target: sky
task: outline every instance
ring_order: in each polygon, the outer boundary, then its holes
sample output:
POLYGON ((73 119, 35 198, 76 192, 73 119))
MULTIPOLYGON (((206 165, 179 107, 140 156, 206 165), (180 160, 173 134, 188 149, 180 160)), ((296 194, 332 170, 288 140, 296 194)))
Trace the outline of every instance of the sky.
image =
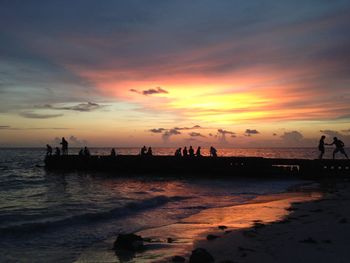
POLYGON ((287 1, 263 0, 259 1, 233 0, 59 0, 34 0, 28 1, 2 0, 0 4, 0 147, 42 146, 48 143, 55 145, 62 136, 67 137, 71 146, 90 146, 137 147, 145 144, 157 147, 193 145, 224 147, 314 147, 323 133, 329 142, 336 135, 350 146, 350 1, 331 0, 287 1))

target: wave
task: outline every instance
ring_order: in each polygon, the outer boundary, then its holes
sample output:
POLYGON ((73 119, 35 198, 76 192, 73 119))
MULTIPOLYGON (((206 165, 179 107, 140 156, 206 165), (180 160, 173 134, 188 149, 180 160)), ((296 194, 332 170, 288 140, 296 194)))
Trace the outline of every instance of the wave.
POLYGON ((192 197, 176 196, 169 197, 161 195, 147 199, 137 202, 132 202, 128 203, 121 207, 114 208, 108 211, 104 211, 93 213, 87 213, 73 216, 66 218, 55 220, 49 221, 51 220, 26 223, 16 225, 12 225, 5 227, 0 228, 0 234, 3 235, 14 235, 30 234, 32 233, 48 231, 68 226, 71 227, 82 225, 91 224, 104 220, 124 217, 134 213, 136 213, 146 209, 150 209, 158 207, 166 204, 170 202, 175 202, 191 198, 192 197))

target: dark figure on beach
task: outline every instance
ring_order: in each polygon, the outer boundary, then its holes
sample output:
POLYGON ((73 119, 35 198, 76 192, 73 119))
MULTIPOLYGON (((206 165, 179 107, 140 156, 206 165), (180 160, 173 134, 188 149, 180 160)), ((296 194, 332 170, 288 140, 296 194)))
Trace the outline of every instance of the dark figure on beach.
POLYGON ((52 148, 48 143, 46 146, 46 156, 51 156, 52 154, 53 149, 52 148))
POLYGON ((116 157, 116 152, 114 148, 112 148, 110 156, 115 157, 116 157))
POLYGON ((183 151, 182 152, 183 156, 186 157, 188 156, 188 152, 187 147, 184 147, 183 151))
POLYGON ((56 147, 55 150, 55 154, 56 156, 60 156, 61 153, 59 147, 56 147))
POLYGON ((62 142, 60 143, 62 146, 62 155, 68 155, 68 142, 64 139, 66 138, 62 137, 62 142))
POLYGON ((193 150, 192 146, 190 146, 189 151, 189 155, 190 157, 194 157, 194 148, 193 150))
POLYGON ((326 145, 324 141, 326 137, 323 135, 320 139, 318 148, 320 152, 319 159, 322 159, 325 152, 325 145, 326 145))
POLYGON ((210 150, 210 156, 215 157, 217 157, 217 150, 213 147, 211 145, 210 150))
POLYGON ((88 148, 86 147, 84 147, 84 156, 90 156, 90 152, 88 148))
POLYGON ((152 149, 153 148, 149 147, 147 153, 145 153, 149 156, 152 156, 153 154, 152 149))
POLYGON ((81 148, 78 154, 80 156, 84 156, 84 150, 85 149, 81 148))
POLYGON ((183 149, 179 148, 175 151, 175 156, 180 157, 181 157, 181 150, 183 149))
POLYGON ((333 154, 333 159, 335 159, 335 155, 337 152, 341 152, 348 160, 349 158, 344 149, 345 144, 340 140, 336 137, 334 137, 333 140, 334 141, 330 144, 327 145, 335 145, 336 148, 334 149, 333 154))
POLYGON ((144 146, 141 148, 140 155, 146 155, 147 151, 147 150, 146 146, 144 146))
POLYGON ((202 156, 201 153, 201 149, 200 145, 197 149, 196 154, 197 157, 201 157, 202 156))

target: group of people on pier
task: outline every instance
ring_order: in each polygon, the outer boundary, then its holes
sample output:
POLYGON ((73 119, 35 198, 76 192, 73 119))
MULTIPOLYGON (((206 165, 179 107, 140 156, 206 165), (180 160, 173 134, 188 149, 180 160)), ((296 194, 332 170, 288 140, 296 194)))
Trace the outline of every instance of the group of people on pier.
POLYGON ((346 153, 344 148, 345 146, 344 142, 339 139, 336 137, 333 138, 333 142, 331 143, 325 143, 326 136, 322 135, 320 139, 318 148, 320 152, 319 159, 322 159, 325 152, 325 145, 332 146, 330 145, 335 145, 335 148, 333 152, 333 159, 335 159, 335 154, 339 152, 343 154, 347 159, 349 159, 348 155, 346 153))
MULTIPOLYGON (((323 159, 325 152, 325 146, 329 146, 334 145, 335 147, 333 154, 333 159, 335 159, 335 155, 339 152, 343 154, 348 160, 349 158, 344 148, 345 146, 344 142, 334 136, 332 143, 325 143, 326 136, 323 135, 320 139, 319 143, 318 148, 320 152, 319 159, 323 159)), ((195 152, 192 146, 187 149, 186 145, 184 148, 177 148, 175 152, 175 157, 201 157, 202 155, 200 145, 195 152)), ((58 156, 63 155, 68 155, 68 142, 63 136, 60 145, 61 143, 61 150, 59 147, 55 147, 55 151, 54 155, 58 156)), ((140 156, 153 156, 152 147, 143 146, 140 151, 140 156)), ((79 150, 79 156, 91 156, 89 149, 85 147, 79 150)), ((53 149, 48 143, 46 146, 46 156, 50 156, 53 155, 53 149)), ((211 157, 217 157, 217 150, 211 145, 209 152, 211 157)), ((110 155, 114 157, 117 155, 115 149, 113 148, 110 155)))
MULTIPOLYGON (((194 150, 192 146, 190 146, 188 150, 186 146, 183 149, 181 148, 176 149, 175 154, 176 157, 195 157, 200 157, 202 156, 201 151, 201 147, 199 146, 196 151, 195 153, 194 150)), ((212 145, 210 148, 210 156, 213 157, 217 157, 217 151, 212 145)))
MULTIPOLYGON (((55 147, 55 151, 54 155, 59 156, 60 156, 62 152, 62 155, 68 155, 68 142, 63 136, 62 139, 60 143, 61 145, 61 150, 59 147, 55 147)), ((46 146, 46 156, 51 156, 53 153, 53 148, 48 143, 46 146)))

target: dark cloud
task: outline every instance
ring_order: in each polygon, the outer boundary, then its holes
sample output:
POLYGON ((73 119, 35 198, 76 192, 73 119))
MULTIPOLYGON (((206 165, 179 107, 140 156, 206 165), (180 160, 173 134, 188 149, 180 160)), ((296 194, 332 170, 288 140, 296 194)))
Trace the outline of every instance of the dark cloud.
POLYGON ((223 129, 219 129, 217 130, 219 134, 225 135, 228 134, 235 135, 235 133, 231 131, 228 131, 223 129))
POLYGON ((197 125, 195 125, 191 127, 174 127, 175 130, 190 130, 197 129, 201 129, 201 126, 197 125))
POLYGON ((161 128, 156 128, 148 130, 153 133, 161 133, 165 131, 167 129, 161 128))
POLYGON ((35 106, 36 108, 45 109, 63 110, 67 110, 84 112, 88 112, 98 110, 106 106, 107 105, 101 105, 97 103, 92 102, 88 102, 86 103, 82 103, 74 105, 68 106, 60 106, 48 104, 43 105, 39 105, 35 106))
POLYGON ((207 136, 205 136, 200 133, 196 132, 192 132, 188 134, 192 137, 201 137, 205 138, 207 136))
POLYGON ((260 133, 255 129, 246 129, 245 134, 245 136, 250 136, 255 135, 260 133))
POLYGON ((131 92, 133 92, 141 94, 147 96, 147 95, 160 94, 166 94, 170 93, 166 90, 160 87, 156 87, 155 89, 151 89, 140 91, 139 91, 135 89, 130 89, 131 92))
POLYGON ((43 114, 31 112, 22 112, 21 111, 20 116, 27 118, 38 119, 45 119, 61 117, 64 115, 62 114, 43 114))
POLYGON ((10 126, 4 125, 0 125, 0 129, 9 129, 12 127, 10 126))
POLYGON ((223 144, 227 144, 228 142, 226 136, 227 135, 229 135, 232 139, 235 135, 236 137, 236 133, 234 132, 222 129, 218 129, 217 131, 218 135, 214 137, 218 138, 219 142, 219 143, 223 144))
POLYGON ((277 134, 275 133, 273 133, 273 136, 277 136, 277 134))
POLYGON ((172 136, 181 134, 182 133, 175 129, 169 129, 171 130, 166 130, 162 135, 162 140, 163 138, 164 142, 168 142, 168 141, 170 138, 172 136))
POLYGON ((289 132, 284 132, 284 134, 280 136, 283 140, 286 143, 292 145, 298 145, 303 141, 304 137, 301 132, 296 131, 293 131, 289 132))

